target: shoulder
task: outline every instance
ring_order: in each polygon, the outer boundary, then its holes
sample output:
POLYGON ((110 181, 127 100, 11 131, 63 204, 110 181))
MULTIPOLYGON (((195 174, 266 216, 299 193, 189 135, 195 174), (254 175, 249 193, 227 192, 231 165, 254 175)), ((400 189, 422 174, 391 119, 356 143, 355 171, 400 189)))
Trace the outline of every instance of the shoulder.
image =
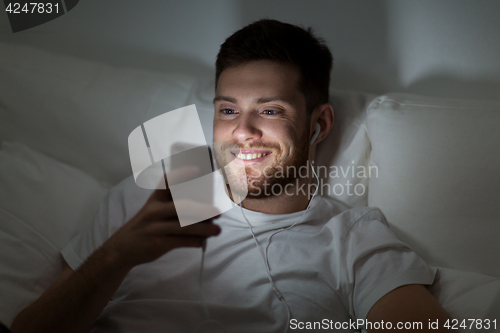
POLYGON ((332 235, 331 246, 340 265, 338 278, 341 283, 341 293, 346 300, 351 314, 357 318, 365 318, 369 310, 377 300, 392 290, 400 286, 408 284, 430 284, 433 280, 433 273, 424 261, 393 233, 380 210, 372 207, 364 207, 360 208, 347 209, 332 217, 326 224, 332 235))
POLYGON ((85 259, 93 253, 98 248, 115 232, 127 221, 137 213, 149 197, 152 191, 143 189, 137 186, 132 176, 127 178, 112 188, 101 202, 93 221, 85 226, 78 235, 71 240, 62 251, 62 255, 70 267, 75 270, 83 263, 85 259))
POLYGON ((323 200, 325 203, 326 209, 331 212, 325 226, 333 232, 336 237, 337 241, 345 242, 351 234, 365 234, 376 229, 389 230, 384 216, 378 208, 370 207, 349 208, 339 203, 334 199, 328 197, 324 197, 323 200))
POLYGON ((133 176, 129 176, 111 189, 101 202, 93 221, 86 226, 83 231, 94 234, 98 232, 106 238, 110 236, 117 230, 127 221, 131 219, 141 208, 147 200, 151 194, 152 190, 143 189, 136 185, 133 176))
POLYGON ((370 255, 381 252, 390 253, 401 253, 411 251, 408 245, 401 241, 389 227, 382 213, 379 209, 372 207, 361 207, 359 208, 346 209, 330 218, 325 225, 331 235, 331 246, 339 256, 339 260, 348 266, 352 267, 355 263, 365 259, 370 255))
POLYGON ((103 201, 102 204, 110 211, 126 220, 128 220, 136 214, 145 203, 153 191, 149 189, 143 189, 136 184, 133 176, 129 176, 111 189, 106 197, 103 201))
POLYGON ((109 193, 110 197, 116 200, 125 200, 125 203, 131 202, 139 200, 146 200, 153 191, 149 189, 144 189, 140 187, 136 184, 133 176, 131 175, 123 180, 112 188, 109 193))

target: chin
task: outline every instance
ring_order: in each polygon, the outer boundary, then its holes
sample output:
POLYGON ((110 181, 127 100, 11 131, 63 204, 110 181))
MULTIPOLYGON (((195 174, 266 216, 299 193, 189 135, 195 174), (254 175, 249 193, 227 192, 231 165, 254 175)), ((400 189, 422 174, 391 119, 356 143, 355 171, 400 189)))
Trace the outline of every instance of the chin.
POLYGON ((288 184, 296 182, 296 178, 287 176, 277 176, 278 169, 285 170, 289 167, 299 168, 299 167, 307 164, 308 157, 308 146, 300 146, 292 155, 285 158, 280 147, 276 145, 269 145, 264 147, 274 152, 259 162, 251 164, 242 164, 242 160, 235 156, 230 152, 230 148, 234 149, 237 145, 233 143, 220 143, 215 155, 217 164, 219 168, 224 167, 225 171, 223 175, 227 184, 233 189, 233 195, 256 199, 267 198, 275 195, 271 189, 276 186, 284 187, 288 184))

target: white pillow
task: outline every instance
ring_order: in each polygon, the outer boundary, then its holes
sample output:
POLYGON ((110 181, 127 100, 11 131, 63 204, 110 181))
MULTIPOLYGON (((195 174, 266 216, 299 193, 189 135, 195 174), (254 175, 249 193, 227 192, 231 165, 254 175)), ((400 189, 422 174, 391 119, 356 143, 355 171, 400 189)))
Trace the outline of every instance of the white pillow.
POLYGON ((328 195, 351 207, 358 207, 367 206, 369 175, 370 142, 366 131, 366 110, 369 104, 376 96, 371 94, 349 91, 336 90, 330 89, 330 101, 334 110, 334 124, 329 134, 317 147, 316 161, 325 195, 328 195))
POLYGON ((81 169, 100 180, 115 184, 132 173, 128 151, 128 136, 132 130, 153 117, 186 105, 196 79, 183 75, 154 73, 140 70, 114 68, 109 66, 66 56, 54 54, 27 46, 4 44, 0 44, 0 139, 22 142, 40 151, 81 169))
MULTIPOLYGON (((500 327, 500 279, 493 277, 471 272, 462 271, 446 268, 439 268, 437 275, 433 284, 429 290, 443 307, 451 318, 458 320, 458 332, 496 332, 500 327), (486 329, 485 319, 490 319, 490 329, 486 329), (481 319, 483 323, 473 322, 467 319, 481 319), (467 323, 467 330, 460 327, 461 323, 467 323), (492 321, 496 319, 496 330, 492 321)), ((456 321, 450 323, 455 325, 456 321)))
POLYGON ((437 99, 412 95, 390 94, 377 98, 368 109, 367 121, 372 150, 371 163, 378 167, 378 177, 371 177, 369 188, 368 205, 380 208, 399 238, 410 245, 416 252, 433 265, 477 272, 500 277, 500 243, 497 238, 500 233, 500 212, 498 205, 500 182, 500 102, 491 102, 437 99))
POLYGON ((0 288, 0 321, 10 325, 14 315, 36 298, 48 287, 61 270, 62 258, 58 252, 82 227, 92 219, 97 210, 98 206, 108 189, 97 181, 79 170, 55 160, 35 151, 20 143, 3 142, 0 154, 0 272, 1 279, 0 288))
POLYGON ((211 144, 213 140, 213 125, 214 107, 213 100, 215 96, 215 78, 200 78, 194 85, 186 104, 187 105, 195 104, 196 106, 204 134, 208 144, 211 144))
POLYGON ((0 282, 0 321, 9 327, 14 318, 19 312, 42 294, 50 285, 61 271, 63 260, 56 247, 49 241, 26 223, 0 208, 0 282))

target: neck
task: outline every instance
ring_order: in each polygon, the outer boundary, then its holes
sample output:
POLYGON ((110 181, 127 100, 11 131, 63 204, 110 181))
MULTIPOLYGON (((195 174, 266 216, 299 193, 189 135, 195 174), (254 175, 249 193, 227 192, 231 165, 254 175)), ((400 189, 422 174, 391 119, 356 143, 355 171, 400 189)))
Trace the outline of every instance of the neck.
POLYGON ((290 184, 285 188, 280 195, 272 195, 262 198, 252 198, 251 196, 247 196, 242 202, 242 207, 254 211, 270 214, 287 214, 301 211, 306 209, 314 191, 310 192, 311 188, 311 179, 307 178, 296 184, 290 184))

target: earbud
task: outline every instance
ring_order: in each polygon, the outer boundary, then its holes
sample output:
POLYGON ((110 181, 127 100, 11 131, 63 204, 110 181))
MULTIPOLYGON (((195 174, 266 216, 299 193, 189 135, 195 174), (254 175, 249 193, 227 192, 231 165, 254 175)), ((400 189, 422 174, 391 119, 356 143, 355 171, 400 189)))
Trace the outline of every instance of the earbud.
POLYGON ((321 130, 321 127, 319 123, 317 123, 316 126, 316 128, 313 136, 310 141, 310 145, 312 145, 318 136, 321 130))

